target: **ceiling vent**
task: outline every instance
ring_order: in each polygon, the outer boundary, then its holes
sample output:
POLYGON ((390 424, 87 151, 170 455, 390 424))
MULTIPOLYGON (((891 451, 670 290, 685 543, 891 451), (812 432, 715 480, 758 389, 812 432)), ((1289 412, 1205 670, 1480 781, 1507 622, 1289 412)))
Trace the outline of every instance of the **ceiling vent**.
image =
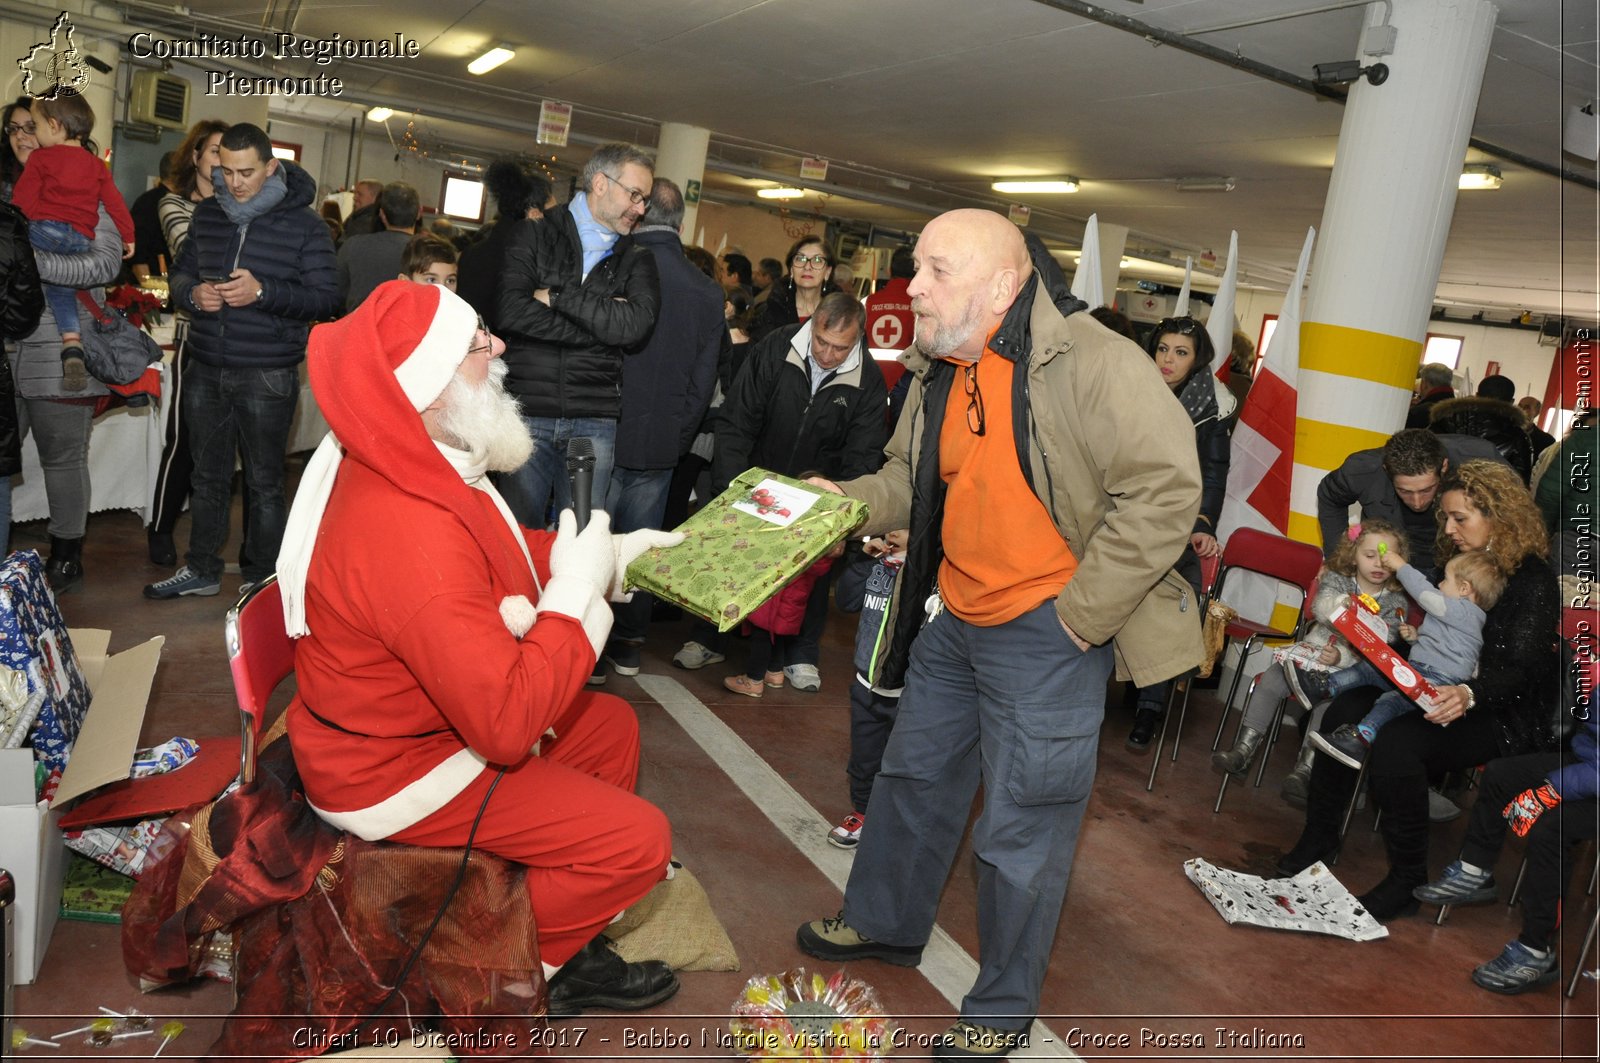
POLYGON ((187 80, 159 71, 148 70, 135 72, 132 79, 129 109, 130 121, 180 130, 188 128, 188 104, 190 85, 187 80))

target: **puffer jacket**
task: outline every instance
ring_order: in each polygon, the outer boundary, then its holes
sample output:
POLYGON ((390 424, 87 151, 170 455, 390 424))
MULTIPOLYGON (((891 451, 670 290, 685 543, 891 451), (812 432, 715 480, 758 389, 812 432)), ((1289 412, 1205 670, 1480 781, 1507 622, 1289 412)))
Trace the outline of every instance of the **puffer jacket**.
MULTIPOLYGON (((222 202, 230 195, 225 186, 195 207, 189 233, 171 273, 172 304, 191 313, 185 356, 214 367, 263 369, 296 366, 303 360, 311 323, 334 317, 339 308, 337 269, 333 243, 326 224, 311 207, 317 190, 313 179, 294 163, 279 159, 279 172, 267 180, 283 179, 287 189, 276 204, 241 225, 232 221, 222 202), (193 301, 193 290, 206 277, 228 276, 236 269, 249 269, 263 289, 257 302, 241 307, 225 306, 215 312, 200 311, 193 301)), ((270 195, 265 186, 256 196, 270 195)), ((249 209, 253 200, 239 206, 249 209)))
MULTIPOLYGON (((60 333, 47 304, 37 328, 18 344, 10 359, 13 379, 17 394, 28 399, 92 399, 110 394, 105 385, 91 376, 84 390, 68 393, 63 388, 60 333)), ((110 215, 102 208, 91 247, 82 254, 61 254, 35 251, 41 281, 86 290, 97 304, 104 305, 103 287, 116 277, 121 267, 122 243, 120 233, 110 215)))
POLYGON ((885 439, 884 413, 888 396, 880 369, 858 342, 851 354, 812 394, 809 367, 801 349, 809 350, 809 324, 783 328, 755 346, 725 400, 717 424, 712 473, 713 491, 721 492, 736 475, 756 466, 791 477, 813 470, 834 481, 870 474, 881 466, 885 439))
POLYGON ((506 343, 507 389, 517 397, 525 417, 618 419, 620 412, 623 356, 639 351, 652 333, 660 306, 660 284, 654 256, 629 236, 619 237, 611 251, 584 278, 582 246, 576 221, 565 203, 547 212, 543 219, 514 227, 507 241, 498 296, 499 328, 506 343), (535 291, 550 288, 550 307, 534 299, 535 291))
MULTIPOLYGON (((1173 568, 1188 542, 1202 491, 1193 427, 1143 351, 1098 323, 1062 288, 1049 288, 1065 311, 1047 297, 1037 274, 1027 282, 990 344, 992 351, 1015 362, 1012 433, 1023 475, 1050 514, 1079 565, 1056 601, 1057 614, 1090 644, 1114 643, 1118 677, 1147 687, 1190 670, 1202 660, 1200 611, 1192 588, 1173 568)), ((868 503, 870 515, 861 532, 880 535, 897 528, 910 528, 908 554, 894 598, 891 645, 878 686, 899 686, 940 561, 944 490, 939 470, 939 427, 957 370, 951 361, 931 361, 913 345, 901 359, 916 379, 888 450, 888 463, 877 474, 840 484, 847 494, 868 503)))
POLYGON ((1434 433, 1476 436, 1489 442, 1527 485, 1530 479, 1534 456, 1526 428, 1527 418, 1512 404, 1496 399, 1469 396, 1442 401, 1431 407, 1429 427, 1434 433))
POLYGON ((29 239, 27 220, 19 209, 7 203, 0 205, 0 339, 17 340, 32 332, 38 325, 43 308, 43 296, 37 265, 29 239))
MULTIPOLYGON (((757 344, 778 330, 800 323, 795 297, 795 289, 792 279, 786 278, 768 290, 766 296, 753 308, 749 333, 753 344, 757 344)), ((825 280, 818 299, 840 289, 829 281, 825 280)))

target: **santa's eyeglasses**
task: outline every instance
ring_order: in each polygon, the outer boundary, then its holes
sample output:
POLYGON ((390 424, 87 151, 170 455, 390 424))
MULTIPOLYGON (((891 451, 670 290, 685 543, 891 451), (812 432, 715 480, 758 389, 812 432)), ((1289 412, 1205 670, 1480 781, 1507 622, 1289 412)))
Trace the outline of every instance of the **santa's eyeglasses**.
POLYGON ((492 334, 480 315, 477 319, 474 341, 481 335, 489 338, 491 342, 469 347, 467 354, 476 354, 492 351, 492 334))

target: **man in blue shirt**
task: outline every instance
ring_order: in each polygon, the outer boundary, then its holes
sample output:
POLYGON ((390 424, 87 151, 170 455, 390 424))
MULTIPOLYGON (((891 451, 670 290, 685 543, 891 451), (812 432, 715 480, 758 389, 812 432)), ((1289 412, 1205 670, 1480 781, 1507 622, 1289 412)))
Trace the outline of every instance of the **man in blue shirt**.
POLYGON ((508 239, 498 297, 499 331, 507 343, 508 390, 516 396, 537 445, 524 468, 500 478, 499 489, 520 524, 545 527, 553 493, 556 512, 572 504, 563 465, 569 439, 592 439, 596 456, 591 505, 603 509, 614 462, 617 422, 621 412, 622 358, 641 350, 655 326, 660 301, 658 268, 651 252, 631 239, 634 226, 646 213, 653 180, 653 159, 632 144, 612 143, 597 148, 582 173, 581 190, 569 204, 553 207, 541 220, 520 222, 508 239))

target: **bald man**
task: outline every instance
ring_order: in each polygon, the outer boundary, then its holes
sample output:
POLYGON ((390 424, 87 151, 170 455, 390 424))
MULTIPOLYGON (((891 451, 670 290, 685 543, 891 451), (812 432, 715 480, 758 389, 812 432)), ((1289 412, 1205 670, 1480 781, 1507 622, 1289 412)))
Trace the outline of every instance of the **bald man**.
POLYGON ((1174 571, 1200 503, 1200 477, 1191 422, 1140 349, 1085 314, 1046 255, 1035 270, 1019 229, 995 213, 962 209, 931 221, 915 249, 916 273, 909 286, 916 342, 903 358, 915 380, 881 472, 840 484, 813 482, 869 503, 869 534, 910 527, 909 551, 894 601, 883 681, 905 691, 874 789, 840 915, 802 925, 796 936, 803 951, 833 962, 869 957, 909 967, 919 963, 980 780, 986 797, 971 837, 978 870, 979 975, 935 1053, 937 1059, 998 1057, 1026 1044, 1061 911, 1083 812, 1092 787, 1107 678, 1115 657, 1119 675, 1143 686, 1182 674, 1201 660, 1200 619, 1189 585, 1174 571))

